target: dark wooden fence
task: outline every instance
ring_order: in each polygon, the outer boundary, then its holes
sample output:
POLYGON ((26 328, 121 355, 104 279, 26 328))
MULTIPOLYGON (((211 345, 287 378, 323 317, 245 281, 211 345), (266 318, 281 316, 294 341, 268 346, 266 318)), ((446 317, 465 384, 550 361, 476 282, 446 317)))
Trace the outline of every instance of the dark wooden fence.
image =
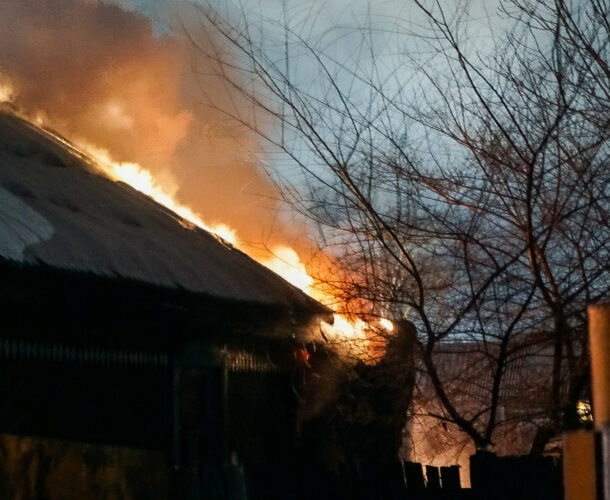
POLYGON ((283 500, 288 498, 298 500, 515 500, 563 500, 560 462, 550 457, 497 457, 492 454, 479 454, 471 456, 471 488, 461 488, 459 466, 436 467, 410 462, 381 463, 377 462, 354 464, 332 471, 320 465, 311 463, 262 465, 246 467, 246 480, 250 500, 283 500))
POLYGON ((551 457, 533 456, 498 457, 489 453, 477 453, 471 457, 471 483, 475 500, 561 500, 563 496, 561 465, 558 460, 551 457))

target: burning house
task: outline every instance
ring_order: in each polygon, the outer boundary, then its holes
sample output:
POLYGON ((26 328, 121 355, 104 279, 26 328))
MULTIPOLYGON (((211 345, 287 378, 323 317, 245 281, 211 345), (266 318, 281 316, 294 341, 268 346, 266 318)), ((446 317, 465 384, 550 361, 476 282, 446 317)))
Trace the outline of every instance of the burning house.
MULTIPOLYGON (((330 311, 220 238, 202 230, 123 183, 112 181, 98 173, 94 163, 57 138, 10 114, 0 112, 0 305, 3 325, 0 340, 0 430, 4 435, 0 452, 4 466, 0 473, 8 495, 15 497, 16 482, 9 475, 15 463, 25 459, 14 450, 25 445, 15 435, 144 451, 158 470, 140 470, 144 476, 135 480, 158 485, 153 494, 160 498, 196 497, 203 483, 222 489, 222 464, 238 462, 253 471, 261 463, 286 463, 293 459, 297 438, 297 395, 307 348, 315 345, 319 322, 328 319, 330 311)), ((78 496, 77 480, 57 471, 59 458, 39 455, 41 463, 28 469, 30 496, 53 498, 48 489, 64 479, 78 496)), ((114 459, 84 459, 94 468, 114 459)))

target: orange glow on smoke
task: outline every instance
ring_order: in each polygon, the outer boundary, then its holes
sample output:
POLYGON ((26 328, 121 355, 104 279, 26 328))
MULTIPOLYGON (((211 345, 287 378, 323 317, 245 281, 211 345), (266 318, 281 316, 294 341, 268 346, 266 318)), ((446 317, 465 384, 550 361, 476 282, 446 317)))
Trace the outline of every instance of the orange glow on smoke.
POLYGON ((11 103, 15 98, 15 90, 13 84, 9 80, 4 78, 0 74, 0 104, 5 103, 11 103))

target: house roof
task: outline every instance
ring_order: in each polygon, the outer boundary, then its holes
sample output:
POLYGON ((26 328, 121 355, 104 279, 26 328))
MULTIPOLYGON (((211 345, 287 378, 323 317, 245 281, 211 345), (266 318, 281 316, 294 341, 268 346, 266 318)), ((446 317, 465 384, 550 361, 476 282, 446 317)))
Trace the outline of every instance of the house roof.
POLYGON ((323 311, 324 307, 231 245, 183 220, 177 215, 124 183, 112 181, 98 172, 92 162, 72 151, 68 145, 10 113, 0 112, 0 258, 32 266, 49 266, 53 268, 84 272, 102 277, 118 277, 228 300, 284 307, 323 311))

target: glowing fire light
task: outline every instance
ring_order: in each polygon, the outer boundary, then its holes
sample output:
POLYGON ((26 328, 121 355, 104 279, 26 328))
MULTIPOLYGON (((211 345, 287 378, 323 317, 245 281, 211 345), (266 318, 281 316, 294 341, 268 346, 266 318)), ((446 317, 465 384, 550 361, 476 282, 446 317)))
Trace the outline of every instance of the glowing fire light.
POLYGON ((593 419, 590 402, 582 400, 578 401, 576 409, 579 419, 583 423, 592 423, 593 419))
MULTIPOLYGON (((295 250, 284 246, 272 248, 272 256, 261 261, 261 263, 313 298, 325 305, 331 307, 336 301, 335 297, 316 287, 314 278, 308 273, 306 267, 295 250)), ((344 346, 352 355, 361 357, 366 355, 368 340, 367 332, 371 326, 359 318, 351 319, 344 315, 334 313, 333 325, 325 324, 323 330, 326 337, 332 341, 349 341, 349 346, 344 346)), ((392 332, 394 328, 393 322, 385 318, 381 318, 378 323, 385 331, 392 332)))
POLYGON ((393 322, 388 319, 382 317, 379 321, 380 326, 389 332, 391 332, 394 330, 394 326, 393 322))
POLYGON ((10 81, 3 79, 0 74, 0 104, 5 103, 10 103, 14 101, 16 93, 14 88, 10 81))
POLYGON ((151 172, 136 163, 128 162, 119 163, 114 161, 106 150, 92 145, 84 141, 79 141, 77 146, 93 159, 96 163, 111 179, 124 182, 168 208, 184 219, 201 228, 218 236, 224 240, 236 245, 236 232, 231 228, 223 224, 209 226, 190 208, 177 202, 167 189, 160 185, 151 172))
POLYGON ((360 319, 356 319, 352 321, 345 316, 338 314, 334 314, 334 323, 329 331, 334 332, 340 336, 355 339, 366 339, 366 335, 365 332, 368 326, 365 322, 360 319))
POLYGON ((315 290, 311 288, 315 280, 308 274, 305 266, 301 261, 296 251, 291 248, 284 246, 277 246, 272 251, 273 256, 261 261, 264 266, 278 274, 293 285, 312 296, 315 294, 315 290))
MULTIPOLYGON (((313 298, 328 306, 335 302, 335 298, 314 286, 315 280, 307 271, 306 267, 295 250, 284 246, 272 248, 272 257, 262 260, 261 263, 313 298)), ((357 355, 365 355, 363 347, 367 341, 366 330, 368 325, 363 321, 359 319, 352 321, 345 316, 335 313, 332 325, 324 324, 324 333, 329 340, 333 341, 340 340, 349 340, 352 344, 349 350, 353 352, 356 345, 355 341, 362 341, 362 346, 359 346, 357 355)))

